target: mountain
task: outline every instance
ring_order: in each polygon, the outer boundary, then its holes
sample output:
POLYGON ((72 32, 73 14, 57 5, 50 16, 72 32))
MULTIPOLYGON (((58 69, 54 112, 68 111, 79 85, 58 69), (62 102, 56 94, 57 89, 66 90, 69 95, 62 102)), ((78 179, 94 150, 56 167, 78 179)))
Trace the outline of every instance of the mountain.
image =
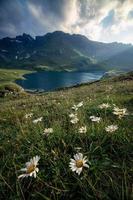
POLYGON ((33 38, 29 35, 24 33, 23 35, 17 36, 15 38, 11 38, 7 37, 0 40, 0 67, 13 68, 33 69, 52 70, 68 70, 66 71, 72 70, 85 71, 104 70, 117 69, 130 70, 133 66, 133 46, 129 44, 115 43, 117 42, 111 43, 104 43, 100 42, 92 41, 82 35, 77 34, 73 34, 73 35, 59 31, 56 31, 52 33, 48 33, 43 36, 37 36, 33 38))
POLYGON ((127 69, 131 70, 132 69, 133 71, 133 47, 131 47, 129 48, 124 51, 120 52, 117 54, 111 57, 107 60, 106 59, 106 63, 110 65, 111 67, 116 66, 118 66, 116 67, 122 70, 126 70, 127 69))

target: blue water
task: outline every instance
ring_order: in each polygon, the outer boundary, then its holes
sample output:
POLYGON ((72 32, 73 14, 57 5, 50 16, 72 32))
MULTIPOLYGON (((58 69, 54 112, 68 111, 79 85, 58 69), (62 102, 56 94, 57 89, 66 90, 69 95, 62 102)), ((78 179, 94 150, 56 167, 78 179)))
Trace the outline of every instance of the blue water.
POLYGON ((73 86, 79 84, 89 82, 100 79, 102 77, 103 73, 104 72, 85 73, 87 72, 34 72, 36 73, 28 74, 24 75, 25 79, 26 80, 18 80, 15 82, 24 88, 24 89, 31 90, 40 90, 49 91, 53 91, 60 88, 73 86))

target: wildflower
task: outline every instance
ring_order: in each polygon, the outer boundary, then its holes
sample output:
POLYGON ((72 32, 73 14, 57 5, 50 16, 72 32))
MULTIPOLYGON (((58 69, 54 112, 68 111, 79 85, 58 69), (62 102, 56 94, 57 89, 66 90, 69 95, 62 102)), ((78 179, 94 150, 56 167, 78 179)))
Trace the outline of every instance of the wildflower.
POLYGON ((85 126, 81 126, 83 127, 79 128, 79 133, 86 133, 87 131, 87 127, 85 126))
POLYGON ((73 118, 69 121, 73 124, 75 124, 80 120, 76 117, 73 118))
POLYGON ((70 167, 72 171, 75 171, 79 176, 82 171, 84 166, 85 167, 89 168, 89 165, 85 163, 88 161, 86 155, 84 158, 82 153, 78 153, 74 155, 74 159, 70 159, 69 167, 70 167))
POLYGON ((69 121, 73 124, 76 124, 79 120, 77 117, 77 113, 72 113, 68 116, 72 119, 69 121))
POLYGON ((107 103, 104 103, 98 106, 100 107, 98 108, 102 109, 106 109, 110 107, 111 106, 107 103))
POLYGON ((99 117, 94 116, 90 116, 90 118, 92 122, 97 122, 98 124, 101 120, 101 118, 99 117))
POLYGON ((114 107, 113 112, 113 114, 118 116, 119 120, 120 119, 126 115, 128 115, 127 110, 126 108, 121 109, 117 107, 114 107))
POLYGON ((79 102, 77 105, 73 104, 75 105, 71 108, 76 111, 79 110, 77 109, 83 106, 83 101, 79 102))
POLYGON ((79 108, 83 106, 83 101, 82 101, 78 103, 77 106, 79 108))
POLYGON ((40 159, 40 157, 38 156, 36 156, 31 159, 30 160, 30 161, 25 164, 26 166, 27 167, 23 168, 19 170, 25 172, 25 173, 18 176, 18 178, 22 178, 30 176, 31 177, 32 175, 35 179, 36 178, 36 174, 39 170, 38 166, 37 168, 38 162, 40 159))
POLYGON ((71 118, 73 118, 77 117, 77 114, 75 113, 76 114, 72 113, 68 116, 71 118))
POLYGON ((74 104, 72 108, 73 110, 77 111, 78 109, 77 105, 74 104))
POLYGON ((29 113, 25 115, 26 120, 27 119, 32 117, 33 115, 33 113, 29 113))
POLYGON ((47 136, 51 133, 53 133, 53 128, 45 128, 43 134, 47 136))
POLYGON ((38 118, 34 120, 33 119, 33 123, 35 123, 35 124, 42 121, 43 117, 39 117, 41 118, 38 118))
POLYGON ((108 126, 105 128, 106 132, 111 132, 109 133, 115 132, 118 128, 118 126, 116 125, 112 125, 108 126))

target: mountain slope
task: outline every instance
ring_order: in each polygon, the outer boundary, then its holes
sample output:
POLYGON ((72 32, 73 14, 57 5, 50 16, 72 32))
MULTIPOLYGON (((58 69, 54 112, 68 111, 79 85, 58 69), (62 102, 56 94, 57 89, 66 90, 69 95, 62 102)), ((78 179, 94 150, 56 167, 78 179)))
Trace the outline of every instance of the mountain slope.
POLYGON ((125 51, 119 53, 113 56, 107 60, 106 59, 106 63, 107 63, 111 66, 117 66, 118 70, 119 68, 123 70, 130 69, 128 70, 133 69, 133 47, 129 47, 131 48, 125 50, 125 51))
POLYGON ((96 82, 55 92, 45 93, 40 95, 19 93, 19 95, 13 92, 0 99, 0 123, 1 127, 0 132, 0 151, 1 155, 0 164, 1 168, 0 191, 1 200, 34 199, 39 200, 43 199, 62 200, 86 200, 90 199, 105 200, 132 200, 133 166, 132 160, 133 156, 133 132, 132 127, 133 99, 132 95, 133 87, 133 74, 130 74, 113 79, 109 79, 96 82), (24 172, 19 170, 25 167, 25 163, 36 155, 41 156, 37 167, 39 168, 36 179, 32 177, 26 177, 22 179, 17 178, 24 172), (84 167, 80 175, 72 171, 69 166, 71 160, 77 152, 82 153, 86 158, 89 168, 84 167), (127 109, 128 114, 120 118, 113 113, 114 106, 127 109), (76 114, 79 120, 76 125, 71 123, 70 114, 76 114), (113 132, 107 132, 105 128, 111 125, 115 125, 119 128, 113 132), (72 107, 83 100, 83 106, 79 108, 75 113, 72 107), (101 118, 100 123, 91 121, 89 116, 96 116, 101 118), (109 107, 103 110, 98 106, 104 103, 108 103, 109 107), (52 128, 53 132, 46 132, 47 128, 52 128), (37 118, 42 118, 38 123, 34 123, 37 118), (81 127, 86 127, 86 131, 81 132, 81 127))
MULTIPOLYGON (((128 61, 128 53, 124 55, 124 52, 130 50, 133 52, 131 45, 127 45, 119 43, 104 43, 92 41, 88 39, 84 36, 75 34, 71 35, 67 33, 64 33, 60 31, 57 31, 52 33, 48 33, 43 36, 37 36, 34 40, 30 35, 24 34, 21 36, 16 36, 16 38, 4 38, 0 40, 0 67, 6 67, 13 68, 11 67, 24 68, 28 68, 28 69, 32 68, 54 70, 77 70, 81 71, 98 70, 103 70, 108 69, 108 63, 113 67, 117 66, 117 63, 120 63, 121 58, 118 58, 117 62, 114 63, 108 60, 117 54, 123 54, 123 59, 125 58, 126 62, 124 64, 126 69, 132 66, 131 63, 133 63, 133 57, 131 57, 130 63, 128 61)), ((119 66, 123 68, 123 65, 120 64, 119 66)))

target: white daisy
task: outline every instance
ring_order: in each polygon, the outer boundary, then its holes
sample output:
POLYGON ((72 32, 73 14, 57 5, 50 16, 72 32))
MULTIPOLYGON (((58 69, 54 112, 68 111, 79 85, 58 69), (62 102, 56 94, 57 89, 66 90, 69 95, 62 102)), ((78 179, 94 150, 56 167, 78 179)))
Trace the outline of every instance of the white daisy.
POLYGON ((118 128, 118 126, 116 125, 112 125, 108 126, 105 128, 106 132, 111 132, 109 133, 115 132, 118 128))
POLYGON ((122 108, 115 107, 113 110, 113 114, 118 116, 119 120, 120 119, 126 115, 128 115, 127 109, 126 108, 120 109, 122 108))
POLYGON ((98 108, 102 109, 106 109, 110 107, 111 106, 107 103, 104 103, 98 106, 100 107, 98 108))
POLYGON ((85 126, 81 126, 83 127, 79 128, 79 133, 86 133, 87 131, 87 127, 85 126))
POLYGON ((92 122, 97 122, 98 124, 101 120, 101 118, 99 117, 94 116, 90 116, 90 118, 92 122))
POLYGON ((69 121, 73 124, 76 124, 79 120, 77 117, 77 113, 72 113, 68 116, 72 119, 69 121))
POLYGON ((73 118, 69 121, 73 124, 75 124, 80 120, 76 117, 73 118))
POLYGON ((18 178, 22 178, 30 176, 31 177, 32 175, 35 179, 36 178, 36 174, 39 170, 38 166, 37 168, 38 162, 40 158, 39 156, 36 156, 31 159, 30 160, 30 161, 25 164, 26 166, 27 167, 23 168, 19 170, 25 172, 24 174, 18 176, 18 178))
POLYGON ((34 120, 33 119, 33 123, 35 123, 35 124, 42 121, 43 117, 39 117, 41 118, 38 118, 34 120))
POLYGON ((73 110, 77 111, 78 109, 79 108, 83 106, 83 101, 79 102, 76 106, 75 103, 72 108, 73 110))
POLYGON ((79 176, 82 171, 84 166, 85 167, 89 168, 89 165, 86 164, 87 160, 88 162, 86 155, 84 158, 82 153, 78 153, 74 155, 74 159, 70 159, 69 167, 70 167, 73 172, 75 171, 79 176))
POLYGON ((77 106, 79 108, 83 106, 83 101, 82 101, 78 103, 77 106))
POLYGON ((47 135, 46 136, 52 133, 53 133, 53 128, 45 128, 43 134, 43 135, 47 135))
POLYGON ((77 105, 74 104, 72 107, 73 110, 77 111, 78 109, 77 105))
POLYGON ((77 117, 77 113, 73 113, 69 114, 70 119, 71 118, 73 118, 77 117))

